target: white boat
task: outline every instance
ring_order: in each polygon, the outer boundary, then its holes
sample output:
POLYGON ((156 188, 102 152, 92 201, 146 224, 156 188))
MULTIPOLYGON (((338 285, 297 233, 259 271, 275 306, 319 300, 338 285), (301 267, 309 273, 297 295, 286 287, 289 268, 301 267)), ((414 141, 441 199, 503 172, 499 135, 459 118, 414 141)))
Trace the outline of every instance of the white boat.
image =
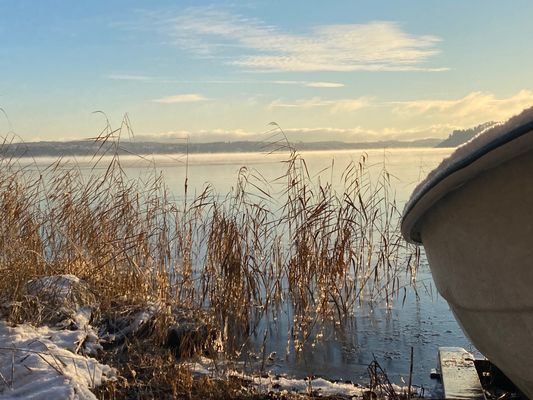
POLYGON ((533 107, 501 125, 489 129, 459 148, 423 181, 414 192, 405 209, 402 222, 402 232, 407 241, 423 244, 437 289, 447 301, 460 325, 476 347, 508 376, 529 398, 533 399, 533 107))

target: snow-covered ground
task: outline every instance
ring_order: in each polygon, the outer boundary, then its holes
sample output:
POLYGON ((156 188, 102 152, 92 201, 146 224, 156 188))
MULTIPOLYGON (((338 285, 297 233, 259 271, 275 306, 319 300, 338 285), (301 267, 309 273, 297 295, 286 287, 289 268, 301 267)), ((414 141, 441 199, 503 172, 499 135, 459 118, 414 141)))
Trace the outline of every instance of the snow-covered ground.
MULTIPOLYGON (((286 376, 267 373, 260 375, 253 375, 241 373, 227 365, 223 363, 216 363, 212 360, 204 357, 200 357, 194 362, 190 362, 188 366, 193 374, 200 376, 209 376, 214 378, 225 379, 231 376, 240 378, 248 382, 260 392, 269 393, 267 392, 311 394, 322 396, 336 396, 348 398, 361 398, 369 388, 348 382, 335 382, 319 377, 315 377, 308 379, 297 379, 286 376)), ((402 386, 391 384, 390 388, 399 394, 406 394, 408 390, 407 386, 402 386)), ((422 395, 418 388, 411 386, 411 393, 418 396, 422 395)))
MULTIPOLYGON (((141 326, 154 317, 158 306, 152 303, 126 317, 117 332, 109 333, 105 329, 99 334, 90 324, 92 314, 96 306, 85 283, 70 274, 50 277, 43 277, 28 282, 26 292, 48 308, 47 315, 53 317, 42 320, 49 325, 37 327, 27 324, 9 326, 7 322, 0 320, 0 399, 97 399, 90 389, 117 378, 117 372, 111 367, 101 363, 94 358, 102 349, 100 342, 114 343, 134 334, 141 326)), ((318 395, 334 395, 348 398, 361 397, 369 389, 352 383, 334 382, 321 378, 297 379, 272 373, 254 374, 243 374, 235 364, 219 362, 200 356, 197 360, 184 362, 194 375, 211 377, 224 380, 233 377, 242 379, 260 392, 280 392, 303 393, 318 395)), ((406 393, 407 388, 394 385, 388 388, 400 393, 406 393)))
POLYGON ((102 350, 97 332, 89 323, 93 310, 94 296, 91 296, 86 284, 73 275, 59 275, 57 276, 43 277, 30 281, 26 285, 27 295, 33 298, 43 306, 44 320, 46 325, 38 327, 27 324, 11 326, 5 321, 0 320, 0 398, 5 399, 17 398, 32 399, 97 399, 90 389, 116 377, 116 371, 108 365, 102 364, 92 357, 102 350))
MULTIPOLYGON (((5 321, 0 321, 0 397, 4 399, 18 398, 31 399, 97 399, 90 389, 98 386, 110 379, 114 379, 116 374, 113 368, 100 363, 95 359, 81 353, 86 342, 92 342, 94 333, 87 329, 82 329, 74 331, 53 329, 45 326, 37 328, 30 325, 23 324, 13 327, 8 326, 5 321)), ((85 347, 84 351, 93 351, 85 347)))

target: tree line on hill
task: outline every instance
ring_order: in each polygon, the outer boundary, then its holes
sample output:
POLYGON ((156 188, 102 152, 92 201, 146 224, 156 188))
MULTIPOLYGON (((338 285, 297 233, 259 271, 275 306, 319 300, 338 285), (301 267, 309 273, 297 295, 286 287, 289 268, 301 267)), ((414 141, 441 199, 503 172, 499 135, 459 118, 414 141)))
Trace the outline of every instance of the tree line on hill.
POLYGON ((444 148, 445 147, 456 147, 468 141, 478 134, 496 124, 497 123, 491 121, 479 125, 472 128, 459 130, 455 130, 443 141, 435 146, 436 147, 444 148))

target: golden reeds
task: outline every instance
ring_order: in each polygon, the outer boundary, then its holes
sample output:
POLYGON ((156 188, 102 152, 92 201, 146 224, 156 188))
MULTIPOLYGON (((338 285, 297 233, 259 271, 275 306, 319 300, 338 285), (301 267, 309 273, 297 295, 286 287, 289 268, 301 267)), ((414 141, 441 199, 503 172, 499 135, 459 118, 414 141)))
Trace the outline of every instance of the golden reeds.
POLYGON ((338 192, 329 184, 316 183, 310 176, 304 159, 290 146, 285 173, 273 182, 268 182, 258 174, 242 168, 232 193, 221 197, 208 188, 194 199, 179 205, 173 201, 161 175, 154 171, 148 179, 129 179, 120 162, 120 132, 130 128, 127 120, 115 131, 108 125, 95 140, 100 143, 100 151, 93 157, 92 168, 84 169, 61 160, 43 169, 34 164, 22 165, 20 161, 9 156, 10 142, 6 140, 0 150, 0 294, 8 318, 13 322, 28 321, 39 323, 36 313, 29 312, 30 303, 23 288, 28 280, 47 275, 72 274, 87 282, 94 291, 104 315, 119 304, 140 305, 152 302, 160 304, 161 320, 169 319, 173 307, 207 311, 211 321, 221 333, 223 345, 230 356, 244 345, 262 317, 277 313, 281 304, 288 304, 293 318, 293 331, 299 342, 297 349, 304 345, 317 322, 324 320, 340 322, 354 314, 362 302, 384 301, 390 306, 402 287, 401 274, 415 279, 418 253, 400 238, 399 216, 389 173, 383 168, 378 179, 371 179, 366 155, 348 165, 343 174, 344 191, 338 192))

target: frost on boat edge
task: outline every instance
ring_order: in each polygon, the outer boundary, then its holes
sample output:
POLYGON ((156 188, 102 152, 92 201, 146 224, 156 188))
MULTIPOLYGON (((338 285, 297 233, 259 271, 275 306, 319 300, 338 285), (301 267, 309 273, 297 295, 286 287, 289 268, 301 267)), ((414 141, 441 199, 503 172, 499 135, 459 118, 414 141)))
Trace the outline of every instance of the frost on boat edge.
MULTIPOLYGON (((472 139, 459 147, 449 156, 442 161, 414 190, 404 209, 402 220, 402 233, 405 239, 413 243, 422 243, 415 225, 427 210, 428 206, 421 210, 417 209, 417 204, 443 180, 454 173, 463 169, 493 150, 526 134, 533 131, 533 106, 510 118, 507 122, 492 127, 478 134, 472 139)), ((448 192, 443 190, 441 196, 435 199, 435 202, 448 192)))

